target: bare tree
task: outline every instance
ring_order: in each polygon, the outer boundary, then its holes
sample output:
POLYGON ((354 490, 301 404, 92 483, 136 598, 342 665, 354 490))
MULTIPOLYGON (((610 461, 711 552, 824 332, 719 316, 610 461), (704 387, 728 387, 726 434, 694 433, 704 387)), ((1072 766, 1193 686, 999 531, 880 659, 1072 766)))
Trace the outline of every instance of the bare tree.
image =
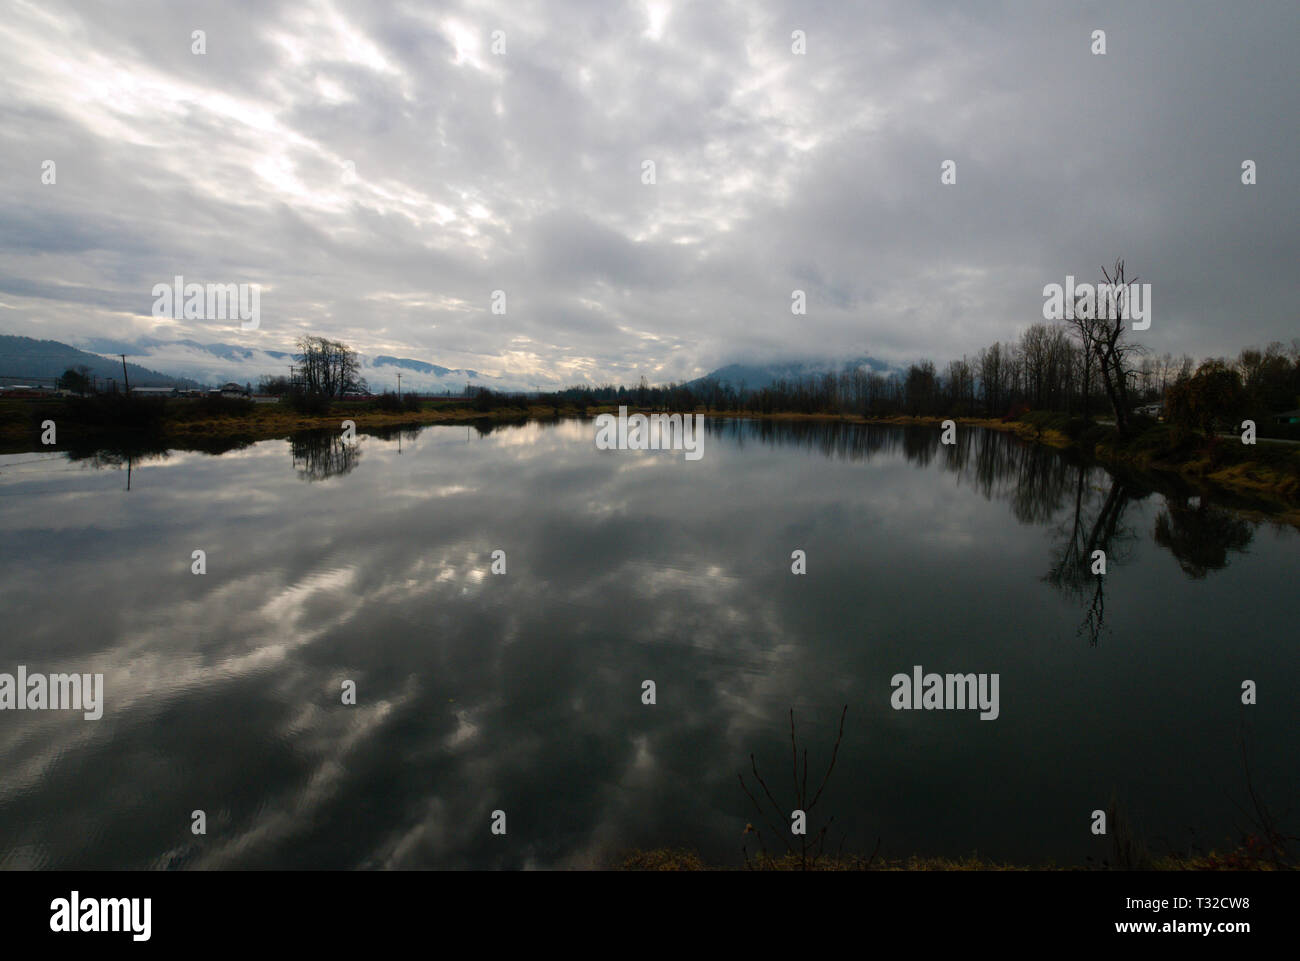
MULTIPOLYGON (((738 777, 742 789, 753 805, 761 823, 767 827, 771 838, 782 839, 791 836, 787 820, 795 813, 802 813, 805 819, 810 818, 828 783, 835 766, 844 733, 844 723, 848 707, 847 703, 841 711, 838 733, 832 748, 830 760, 820 785, 813 794, 808 791, 808 752, 805 746, 801 766, 796 736, 794 710, 790 710, 791 751, 794 792, 794 812, 777 800, 759 772, 754 754, 750 754, 751 768, 756 785, 770 805, 774 820, 740 773, 738 777), (785 828, 775 826, 784 822, 785 828)), ((788 855, 796 859, 801 870, 815 870, 819 858, 824 854, 827 837, 834 820, 831 816, 811 838, 807 833, 806 821, 797 852, 790 840, 782 840, 788 855)), ((750 823, 744 833, 756 835, 762 854, 756 862, 751 863, 747 849, 743 849, 747 867, 770 868, 777 863, 767 850, 762 829, 750 823)), ((871 858, 861 864, 868 868, 879 849, 879 839, 871 858)))
POLYGON ((1114 411, 1117 430, 1122 437, 1130 433, 1129 378, 1132 366, 1129 358, 1144 351, 1142 346, 1128 341, 1125 337, 1131 286, 1138 283, 1138 278, 1126 279, 1124 260, 1118 259, 1112 269, 1102 268, 1102 273, 1109 287, 1107 296, 1097 293, 1097 324, 1089 343, 1096 358, 1102 385, 1114 411))
POLYGON ((991 417, 1003 412, 1003 402, 1005 398, 1006 370, 1006 361, 1002 345, 995 343, 981 351, 977 360, 979 375, 986 413, 991 417))
POLYGON ((1091 417, 1090 405, 1097 365, 1097 356, 1094 350, 1094 345, 1097 341, 1101 323, 1095 315, 1095 311, 1082 311, 1083 304, 1081 295, 1077 299, 1071 316, 1066 320, 1072 336, 1078 340, 1080 347, 1079 361, 1080 373, 1080 390, 1082 402, 1082 416, 1086 422, 1091 417))

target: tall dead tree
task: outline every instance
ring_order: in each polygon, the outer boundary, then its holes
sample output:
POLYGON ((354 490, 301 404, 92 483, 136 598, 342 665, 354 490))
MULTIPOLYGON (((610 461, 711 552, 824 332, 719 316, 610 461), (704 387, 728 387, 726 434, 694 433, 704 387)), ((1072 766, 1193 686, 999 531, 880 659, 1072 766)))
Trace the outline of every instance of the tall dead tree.
POLYGON ((1082 312, 1082 297, 1078 296, 1072 314, 1066 321, 1072 336, 1078 340, 1080 348, 1079 355, 1080 381, 1082 405, 1082 415, 1085 421, 1091 418, 1090 402, 1094 384, 1094 377, 1096 366, 1096 358, 1093 347, 1099 322, 1092 312, 1082 312))
POLYGON ((1101 268, 1108 288, 1098 290, 1096 300, 1096 320, 1087 336, 1089 345, 1095 359, 1101 383, 1114 412, 1117 431, 1122 437, 1130 434, 1131 420, 1128 379, 1132 368, 1129 358, 1143 352, 1143 347, 1127 340, 1125 336, 1133 286, 1138 283, 1138 278, 1126 279, 1124 260, 1118 259, 1110 270, 1101 268))

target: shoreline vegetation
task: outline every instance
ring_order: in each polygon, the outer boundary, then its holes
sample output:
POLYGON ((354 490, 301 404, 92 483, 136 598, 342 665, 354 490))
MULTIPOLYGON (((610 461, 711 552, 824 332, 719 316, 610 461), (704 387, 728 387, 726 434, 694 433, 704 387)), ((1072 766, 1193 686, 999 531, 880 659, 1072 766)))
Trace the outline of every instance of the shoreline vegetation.
POLYGON ((962 857, 935 857, 914 855, 904 858, 888 859, 843 855, 807 861, 796 854, 751 858, 746 863, 737 865, 717 865, 706 863, 694 850, 667 848, 629 851, 612 866, 619 871, 675 871, 696 872, 719 871, 815 871, 842 872, 875 871, 883 872, 974 871, 1141 871, 1257 871, 1290 870, 1290 866, 1274 864, 1249 847, 1244 846, 1226 853, 1213 852, 1193 857, 1164 856, 1144 858, 1141 863, 1105 862, 1099 864, 1059 865, 1052 862, 1041 864, 1016 864, 988 859, 976 853, 962 857))
MULTIPOLYGON (((499 425, 587 418, 617 411, 619 404, 570 403, 557 397, 550 403, 480 394, 479 398, 418 400, 414 398, 333 401, 318 409, 297 409, 289 402, 261 403, 237 399, 142 399, 108 395, 87 398, 0 401, 0 453, 53 451, 90 452, 101 448, 150 452, 179 449, 220 453, 264 440, 285 439, 304 431, 339 430, 344 420, 354 421, 357 432, 378 434, 433 425, 499 425), (53 420, 57 429, 55 445, 42 445, 43 423, 53 420)), ((1251 495, 1277 505, 1287 522, 1300 526, 1300 446, 1262 437, 1252 446, 1225 436, 1179 433, 1167 424, 1144 418, 1124 437, 1110 424, 1054 412, 1025 410, 1004 417, 864 415, 843 413, 720 409, 697 405, 694 412, 711 418, 765 421, 937 427, 945 421, 1012 433, 1027 441, 1071 451, 1107 467, 1178 476, 1197 485, 1251 495)), ((627 403, 629 411, 664 412, 662 406, 627 403)))

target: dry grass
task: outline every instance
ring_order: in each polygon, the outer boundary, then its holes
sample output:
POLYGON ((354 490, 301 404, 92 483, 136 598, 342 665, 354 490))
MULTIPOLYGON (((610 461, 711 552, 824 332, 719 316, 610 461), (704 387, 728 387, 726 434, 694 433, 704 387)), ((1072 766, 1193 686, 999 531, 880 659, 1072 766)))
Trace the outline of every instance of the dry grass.
POLYGON ((627 871, 729 871, 733 870, 846 872, 869 871, 899 872, 924 871, 1014 871, 1037 870, 1073 870, 1053 867, 1037 868, 987 860, 975 854, 960 859, 914 857, 898 860, 845 856, 820 858, 813 864, 793 852, 777 857, 749 857, 748 866, 729 867, 708 865, 694 852, 682 849, 633 850, 623 858, 617 869, 627 871))
MULTIPOLYGON (((817 871, 844 872, 867 871, 898 872, 939 871, 1078 871, 1107 869, 1093 866, 1019 865, 985 859, 977 854, 956 858, 914 856, 904 859, 872 859, 857 857, 824 857, 805 868, 805 862, 796 854, 787 854, 780 857, 750 858, 749 865, 724 866, 707 864, 693 850, 664 848, 630 851, 615 868, 624 871, 817 871)), ((1277 870, 1276 866, 1257 856, 1248 847, 1222 854, 1214 852, 1193 858, 1158 857, 1151 860, 1146 868, 1156 871, 1238 871, 1277 870)))
POLYGON ((1205 476, 1216 484, 1251 491, 1295 496, 1300 493, 1300 479, 1283 473, 1266 465, 1251 462, 1238 464, 1209 472, 1205 476))

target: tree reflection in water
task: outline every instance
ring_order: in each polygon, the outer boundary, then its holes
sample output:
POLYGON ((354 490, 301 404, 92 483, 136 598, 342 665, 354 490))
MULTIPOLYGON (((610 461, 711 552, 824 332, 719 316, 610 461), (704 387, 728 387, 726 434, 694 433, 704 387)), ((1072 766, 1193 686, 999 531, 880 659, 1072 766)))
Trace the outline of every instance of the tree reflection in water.
POLYGON ((347 474, 356 468, 361 456, 361 450, 357 440, 345 444, 340 432, 332 430, 314 430, 297 433, 290 437, 291 454, 294 467, 300 478, 313 482, 347 474))
POLYGON ((1082 463, 1074 455, 992 430, 959 430, 956 445, 941 445, 939 428, 828 422, 785 422, 708 419, 705 429, 742 445, 753 440, 768 445, 803 447, 837 460, 867 461, 880 452, 899 453, 919 467, 934 463, 968 482, 986 498, 1008 501, 1016 518, 1027 524, 1054 526, 1056 542, 1044 581, 1082 602, 1086 610, 1078 631, 1093 647, 1106 629, 1104 579, 1129 560, 1139 533, 1124 519, 1130 505, 1160 491, 1166 502, 1155 523, 1154 541, 1172 553, 1187 576, 1198 579, 1227 566, 1229 551, 1245 552, 1259 523, 1211 504, 1209 495, 1191 496, 1173 479, 1132 475, 1082 463), (1105 551, 1107 575, 1093 573, 1094 551, 1105 551))
POLYGON ((1155 520, 1154 540, 1174 555, 1183 571, 1192 579, 1203 579, 1209 571, 1220 570, 1228 566, 1229 550, 1245 553, 1253 538, 1254 526, 1239 516, 1211 505, 1210 494, 1196 496, 1166 497, 1166 507, 1155 520))

